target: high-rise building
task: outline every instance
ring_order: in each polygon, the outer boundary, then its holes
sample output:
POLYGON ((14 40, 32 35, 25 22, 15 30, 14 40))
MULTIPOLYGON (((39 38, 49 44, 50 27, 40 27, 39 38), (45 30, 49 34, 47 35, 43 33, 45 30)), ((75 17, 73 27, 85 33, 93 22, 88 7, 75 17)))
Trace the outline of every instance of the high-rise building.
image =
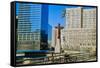
POLYGON ((68 24, 68 28, 81 28, 81 25, 82 21, 81 23, 82 13, 82 7, 77 7, 79 8, 72 8, 66 9, 66 15, 68 16, 66 16, 68 24))
POLYGON ((95 53, 96 49, 96 9, 95 7, 93 8, 75 7, 77 8, 67 8, 66 11, 66 28, 64 28, 64 30, 62 30, 63 39, 62 37, 63 42, 62 44, 64 45, 64 49, 67 50, 77 51, 82 52, 88 52, 86 53, 94 51, 95 53))
POLYGON ((96 28, 96 8, 92 9, 87 9, 83 10, 83 28, 96 28))
POLYGON ((48 46, 47 46, 48 44, 48 40, 47 42, 48 36, 48 25, 47 27, 48 23, 48 5, 36 4, 32 4, 28 3, 30 4, 26 3, 28 4, 24 3, 16 3, 16 11, 17 19, 16 17, 17 21, 17 24, 18 22, 17 27, 17 36, 18 40, 17 38, 18 42, 17 49, 20 50, 46 50, 48 46))

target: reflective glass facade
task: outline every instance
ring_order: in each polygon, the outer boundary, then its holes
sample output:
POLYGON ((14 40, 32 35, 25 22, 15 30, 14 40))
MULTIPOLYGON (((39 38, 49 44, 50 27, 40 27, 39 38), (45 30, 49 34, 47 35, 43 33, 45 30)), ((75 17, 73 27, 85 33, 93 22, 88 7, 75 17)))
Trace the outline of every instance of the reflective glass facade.
POLYGON ((18 22, 17 27, 17 38, 18 42, 17 49, 20 50, 43 50, 47 49, 48 41, 47 42, 48 36, 48 25, 47 27, 48 23, 48 7, 47 5, 35 4, 18 3, 17 3, 16 4, 16 14, 17 24, 18 22))

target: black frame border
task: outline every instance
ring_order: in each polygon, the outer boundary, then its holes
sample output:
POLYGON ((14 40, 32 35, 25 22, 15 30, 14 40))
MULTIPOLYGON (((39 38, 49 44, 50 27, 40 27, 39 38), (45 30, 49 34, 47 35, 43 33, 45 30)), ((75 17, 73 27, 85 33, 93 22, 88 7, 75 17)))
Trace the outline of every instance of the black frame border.
POLYGON ((10 34, 10 38, 11 36, 10 42, 10 46, 11 44, 10 49, 11 47, 10 52, 10 65, 14 67, 27 66, 34 66, 47 65, 53 65, 62 64, 66 64, 79 63, 83 63, 94 62, 98 62, 98 6, 86 5, 80 5, 72 4, 68 4, 54 3, 40 2, 36 2, 22 1, 12 1, 10 4, 10 12, 11 10, 10 15, 11 13, 10 18, 10 22, 11 20, 10 27, 10 31, 11 29, 10 34), (70 6, 74 6, 87 7, 95 7, 96 9, 96 61, 89 61, 75 62, 61 63, 57 63, 43 64, 37 64, 33 65, 35 64, 21 65, 16 65, 16 41, 17 43, 16 36, 17 36, 16 33, 17 24, 16 21, 16 3, 27 3, 38 4, 42 4, 55 5, 61 5, 65 6, 63 5, 67 6, 66 5, 70 6))

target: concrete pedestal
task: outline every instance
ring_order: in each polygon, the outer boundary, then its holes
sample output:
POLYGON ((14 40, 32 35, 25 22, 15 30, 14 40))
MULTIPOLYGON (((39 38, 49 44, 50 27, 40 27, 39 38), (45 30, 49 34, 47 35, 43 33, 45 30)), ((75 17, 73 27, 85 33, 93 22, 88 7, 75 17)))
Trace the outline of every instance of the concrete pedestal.
POLYGON ((57 39, 55 47, 55 53, 60 53, 61 52, 60 45, 61 47, 60 39, 57 39))

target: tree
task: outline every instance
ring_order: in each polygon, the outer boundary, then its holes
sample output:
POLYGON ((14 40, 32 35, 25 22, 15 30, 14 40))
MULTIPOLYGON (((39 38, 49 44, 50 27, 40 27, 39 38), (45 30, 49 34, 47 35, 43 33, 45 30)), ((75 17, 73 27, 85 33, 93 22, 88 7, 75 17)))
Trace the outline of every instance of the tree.
POLYGON ((62 17, 64 18, 66 15, 66 10, 65 8, 62 12, 62 17))

